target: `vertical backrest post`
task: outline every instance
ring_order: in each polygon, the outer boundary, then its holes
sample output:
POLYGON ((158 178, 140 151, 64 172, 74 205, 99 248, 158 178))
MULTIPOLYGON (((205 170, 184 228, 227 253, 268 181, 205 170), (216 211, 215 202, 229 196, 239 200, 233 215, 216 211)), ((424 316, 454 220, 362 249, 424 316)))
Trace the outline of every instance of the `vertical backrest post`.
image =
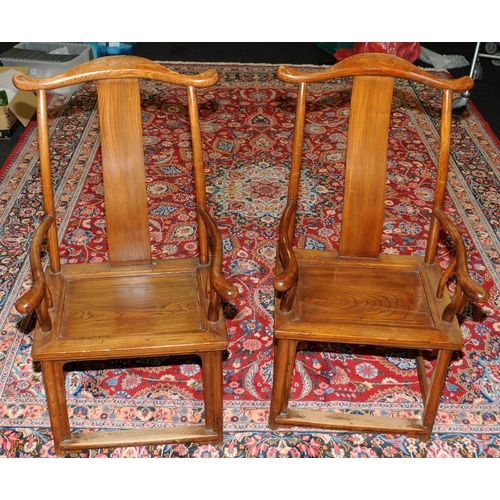
MULTIPOLYGON (((307 83, 301 81, 298 85, 298 92, 296 104, 296 112, 294 129, 292 147, 292 157, 289 177, 287 199, 288 204, 292 200, 297 202, 300 182, 303 150, 304 146, 304 133, 306 112, 307 94, 307 83)), ((295 219, 290 221, 290 225, 286 228, 290 240, 293 240, 295 228, 295 219)))
MULTIPOLYGON (((188 107, 192 145, 194 170, 196 203, 197 209, 202 208, 206 209, 206 191, 205 174, 202 145, 199 116, 199 111, 196 90, 193 86, 187 86, 187 91, 188 107)), ((206 226, 201 216, 197 213, 198 238, 199 244, 199 260, 202 265, 207 264, 209 260, 208 249, 208 235, 206 226)))
MULTIPOLYGON (((444 90, 442 99, 440 137, 440 141, 437 170, 435 193, 433 205, 434 210, 443 208, 446 191, 449 163, 451 136, 452 109, 453 95, 451 90, 444 90)), ((425 258, 425 262, 429 264, 433 263, 435 259, 441 224, 433 214, 431 220, 425 258)))
POLYGON ((293 139, 292 154, 290 173, 290 177, 288 189, 288 200, 293 200, 297 201, 298 195, 302 160, 302 156, 304 145, 304 134, 307 94, 307 84, 303 82, 298 84, 298 92, 296 106, 296 114, 293 139))
POLYGON ((47 95, 45 90, 39 90, 37 93, 37 119, 39 146, 41 182, 44 213, 52 215, 55 219, 47 233, 47 241, 50 263, 50 268, 52 273, 59 273, 61 269, 55 212, 54 196, 50 154, 48 117, 47 104, 47 95))

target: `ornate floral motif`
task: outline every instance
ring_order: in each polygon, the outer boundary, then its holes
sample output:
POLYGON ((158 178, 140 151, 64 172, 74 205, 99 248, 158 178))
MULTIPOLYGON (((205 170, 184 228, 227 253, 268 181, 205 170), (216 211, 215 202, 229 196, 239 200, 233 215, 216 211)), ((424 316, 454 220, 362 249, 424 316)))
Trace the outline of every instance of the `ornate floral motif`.
MULTIPOLYGON (((292 139, 295 89, 276 80, 276 66, 234 64, 214 66, 222 73, 219 86, 201 92, 200 109, 206 158, 209 206, 223 234, 226 273, 240 289, 235 318, 228 321, 230 348, 224 367, 225 436, 223 446, 173 445, 84 452, 79 456, 148 457, 500 457, 500 319, 498 289, 500 285, 499 237, 499 146, 471 104, 466 114, 454 119, 453 152, 447 208, 463 231, 472 254, 470 266, 473 277, 491 291, 492 301, 481 309, 469 307, 461 319, 466 345, 453 361, 433 437, 428 443, 402 436, 323 432, 270 432, 266 423, 272 381, 273 305, 273 280, 278 219, 284 205, 292 139)), ((40 370, 31 360, 30 318, 21 318, 12 305, 30 283, 27 246, 42 213, 35 126, 31 126, 1 180, 0 321, 0 456, 54 456, 40 370)), ((157 421, 196 422, 202 417, 201 371, 196 359, 166 359, 141 361, 124 370, 120 362, 88 364, 86 373, 70 365, 67 379, 72 423, 81 429, 154 426, 157 421)), ((53 95, 50 99, 54 178, 59 226, 64 243, 63 257, 67 262, 102 261, 107 259, 96 102, 85 85, 70 98, 53 95)), ((193 190, 185 95, 182 90, 145 82, 142 91, 152 250, 159 257, 194 254, 196 230, 194 207, 189 200, 193 190)), ((437 94, 418 85, 398 81, 390 142, 395 151, 390 158, 387 198, 388 219, 384 228, 383 251, 392 253, 396 244, 409 254, 422 253, 434 177, 435 147, 437 143, 437 94)), ((386 415, 389 403, 397 403, 402 414, 419 410, 419 387, 413 361, 397 350, 380 351, 381 358, 369 357, 364 350, 332 345, 324 354, 304 346, 292 384, 292 397, 298 405, 323 407, 328 411, 349 411, 353 401, 362 401, 364 410, 386 415)), ((302 197, 299 214, 306 224, 297 241, 310 248, 335 248, 338 243, 338 207, 341 203, 349 85, 311 85, 310 108, 312 115, 306 127, 302 197)), ((174 64, 179 71, 198 72, 210 65, 174 64)), ((448 241, 441 242, 441 259, 449 258, 448 241)))

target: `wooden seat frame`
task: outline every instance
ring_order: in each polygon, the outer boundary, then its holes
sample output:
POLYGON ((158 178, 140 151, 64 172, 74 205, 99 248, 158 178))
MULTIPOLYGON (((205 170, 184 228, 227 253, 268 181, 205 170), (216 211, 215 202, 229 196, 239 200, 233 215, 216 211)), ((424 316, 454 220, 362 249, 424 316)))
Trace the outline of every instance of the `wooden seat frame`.
POLYGON ((60 75, 42 80, 18 74, 13 80, 19 89, 37 92, 37 113, 43 201, 45 215, 33 238, 30 251, 34 287, 16 303, 18 311, 25 314, 35 310, 37 318, 31 357, 41 365, 56 453, 62 455, 83 449, 185 442, 221 442, 223 429, 222 356, 229 346, 221 300, 234 300, 239 292, 222 275, 222 242, 220 232, 208 211, 197 90, 214 86, 220 77, 214 69, 195 75, 182 75, 156 63, 134 56, 110 56, 87 62, 60 75), (198 355, 202 362, 202 380, 204 392, 204 423, 181 425, 162 422, 132 430, 81 432, 71 432, 65 389, 64 365, 72 361, 127 359, 174 356, 175 355, 198 355), (106 228, 109 255, 106 263, 61 264, 51 170, 47 91, 91 81, 96 82, 100 125, 106 228), (185 88, 192 145, 199 253, 191 258, 153 259, 150 241, 140 95, 140 79, 154 80, 185 88), (45 272, 41 255, 46 239, 50 265, 45 272))
POLYGON ((360 431, 400 433, 428 439, 432 430, 453 351, 461 349, 464 343, 456 314, 462 312, 468 299, 480 303, 488 299, 488 293, 470 279, 468 272, 467 253, 459 231, 443 210, 448 172, 452 118, 452 94, 469 90, 474 84, 469 77, 447 80, 420 69, 405 60, 387 54, 362 54, 348 58, 329 68, 307 73, 284 65, 277 70, 281 81, 297 84, 298 90, 287 203, 280 222, 276 280, 274 378, 269 420, 271 428, 299 426, 360 431), (320 342, 398 348, 414 352, 423 399, 422 416, 397 415, 383 416, 358 411, 354 414, 337 411, 303 410, 289 402, 298 342, 320 342), (387 155, 394 82, 396 78, 412 80, 442 91, 441 125, 435 193, 425 256, 381 254, 387 167, 387 155), (345 169, 344 199, 338 251, 298 249, 293 246, 298 203, 309 84, 353 77, 345 169), (444 273, 436 258, 438 239, 443 228, 451 238, 455 248, 454 259, 444 273), (424 350, 437 352, 437 359, 430 382, 422 354, 424 350), (457 284, 453 299, 448 291, 447 282, 454 273, 457 284))

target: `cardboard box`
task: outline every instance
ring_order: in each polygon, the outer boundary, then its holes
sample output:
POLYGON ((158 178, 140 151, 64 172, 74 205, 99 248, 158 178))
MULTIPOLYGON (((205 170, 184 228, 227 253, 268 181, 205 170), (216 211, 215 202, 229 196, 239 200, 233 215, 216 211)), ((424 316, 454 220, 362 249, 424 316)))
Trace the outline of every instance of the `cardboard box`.
MULTIPOLYGON (((0 106, 0 139, 9 139, 18 121, 22 123, 22 125, 26 127, 36 111, 36 95, 32 92, 18 91, 15 95, 9 102, 7 106, 0 106)), ((30 67, 24 67, 18 66, 14 67, 6 66, 0 66, 0 74, 12 70, 26 74, 28 73, 30 67)))

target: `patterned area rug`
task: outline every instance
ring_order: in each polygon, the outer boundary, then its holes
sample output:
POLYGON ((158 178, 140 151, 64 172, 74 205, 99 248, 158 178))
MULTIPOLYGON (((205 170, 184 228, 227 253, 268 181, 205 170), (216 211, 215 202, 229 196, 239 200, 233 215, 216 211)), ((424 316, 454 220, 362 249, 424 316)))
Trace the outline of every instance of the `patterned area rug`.
MULTIPOLYGON (((273 281, 278 218, 284 205, 290 158, 295 88, 276 79, 276 66, 173 63, 170 67, 182 72, 198 72, 212 65, 220 71, 221 80, 217 87, 200 92, 200 109, 206 155, 210 208, 224 236, 226 274, 240 289, 235 318, 229 321, 230 351, 224 365, 224 445, 172 445, 84 451, 83 457, 500 457, 500 309, 499 144, 471 104, 465 114, 454 117, 453 154, 447 202, 449 211, 464 232, 471 255, 470 269, 474 278, 491 292, 491 301, 480 309, 469 307, 461 319, 466 345, 454 358, 432 437, 428 443, 402 436, 304 430, 270 431, 267 424, 273 365, 273 281)), ((14 302, 31 284, 27 248, 41 213, 36 126, 28 130, 1 178, 0 403, 0 457, 46 457, 55 456, 39 367, 30 360, 32 318, 23 318, 14 310, 14 302)), ((88 365, 89 373, 70 366, 67 383, 72 424, 78 430, 131 428, 161 421, 197 422, 201 414, 200 368, 195 360, 162 359, 122 368, 121 363, 88 365), (190 399, 196 398, 198 408, 193 411, 190 399)), ((70 263, 106 259, 96 104, 86 85, 70 97, 54 95, 50 97, 54 179, 60 231, 65 245, 63 258, 70 263)), ((160 257, 193 253, 195 232, 193 207, 186 201, 191 193, 190 150, 184 92, 145 82, 143 115, 154 253, 160 257)), ((391 252, 396 243, 408 254, 422 253, 432 184, 437 140, 437 94, 418 85, 399 81, 397 87, 391 141, 396 150, 391 158, 383 252, 391 252)), ((378 359, 361 351, 334 347, 324 354, 303 345, 293 382, 293 404, 314 408, 327 407, 348 411, 360 400, 364 411, 383 413, 395 402, 401 412, 412 413, 421 408, 415 365, 402 351, 384 352, 378 359)), ((307 132, 300 216, 306 224, 298 239, 309 248, 333 248, 338 240, 338 207, 342 182, 348 84, 328 85, 311 86, 311 114, 307 132), (325 136, 340 144, 335 147, 324 141, 325 136), (323 126, 325 117, 332 127, 323 126)), ((447 246, 442 242, 442 257, 446 259, 447 246)))

